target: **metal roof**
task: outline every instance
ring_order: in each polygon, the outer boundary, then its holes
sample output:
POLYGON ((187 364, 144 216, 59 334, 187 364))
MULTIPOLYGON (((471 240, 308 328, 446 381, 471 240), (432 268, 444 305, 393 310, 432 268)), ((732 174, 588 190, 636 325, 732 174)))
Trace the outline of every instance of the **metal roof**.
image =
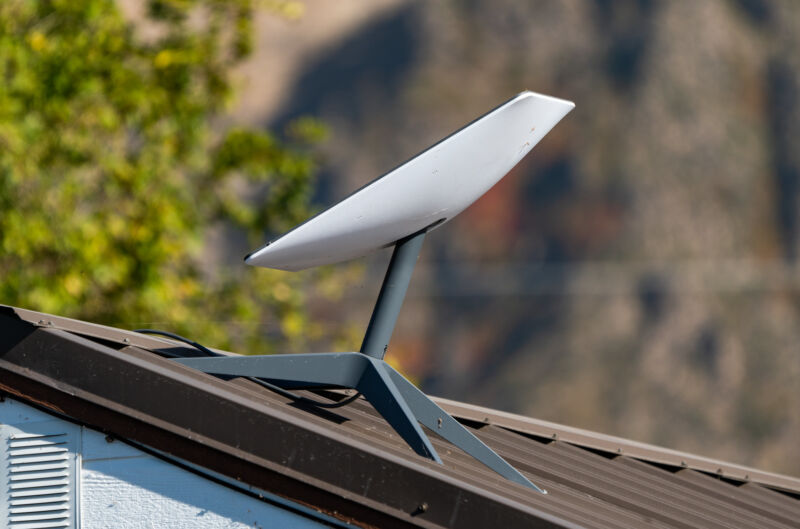
POLYGON ((220 380, 165 359, 158 352, 188 348, 170 341, 111 328, 0 305, 0 391, 117 437, 134 441, 232 479, 313 508, 353 525, 364 527, 579 527, 591 528, 658 527, 800 527, 800 480, 679 452, 442 399, 436 401, 529 478, 549 490, 546 496, 506 481, 431 433, 431 439, 445 464, 440 466, 415 454, 363 399, 336 410, 313 409, 295 404, 244 379, 220 380))

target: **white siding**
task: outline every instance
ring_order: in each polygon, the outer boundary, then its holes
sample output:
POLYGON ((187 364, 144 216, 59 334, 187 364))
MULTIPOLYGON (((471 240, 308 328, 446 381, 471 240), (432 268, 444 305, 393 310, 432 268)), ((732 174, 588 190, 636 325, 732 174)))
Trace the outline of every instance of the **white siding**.
POLYGON ((0 403, 0 457, 2 461, 0 492, 0 527, 25 528, 65 527, 86 529, 219 528, 266 528, 299 529, 328 527, 311 519, 260 500, 209 480, 145 453, 120 441, 108 442, 102 434, 59 419, 14 400, 7 399, 0 403), (22 504, 12 504, 11 485, 10 474, 15 465, 31 465, 36 462, 19 459, 31 456, 18 451, 25 447, 9 446, 11 442, 34 442, 48 461, 41 462, 53 468, 42 469, 48 475, 34 476, 40 472, 25 468, 28 479, 22 481, 32 485, 29 489, 43 492, 27 512, 22 504))

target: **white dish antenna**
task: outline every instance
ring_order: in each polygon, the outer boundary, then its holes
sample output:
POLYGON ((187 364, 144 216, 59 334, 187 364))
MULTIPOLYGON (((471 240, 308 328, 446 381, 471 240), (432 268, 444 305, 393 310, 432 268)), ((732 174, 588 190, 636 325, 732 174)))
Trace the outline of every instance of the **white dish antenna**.
POLYGON ((394 245, 394 251, 359 352, 189 358, 179 358, 175 361, 206 372, 224 376, 247 376, 283 394, 287 388, 353 388, 364 396, 416 453, 438 463, 442 461, 420 424, 425 426, 509 480, 539 492, 544 492, 439 407, 383 360, 426 232, 449 220, 476 200, 513 168, 575 105, 570 102, 530 92, 524 92, 318 215, 247 257, 247 264, 287 270, 296 270, 355 258, 382 247, 394 245))
POLYGON ((380 177, 336 204, 246 257, 246 264, 292 271, 357 258, 377 249, 389 246, 401 239, 426 228, 430 230, 451 219, 479 198, 515 166, 574 106, 572 102, 531 92, 524 92, 456 132, 390 172, 380 177))

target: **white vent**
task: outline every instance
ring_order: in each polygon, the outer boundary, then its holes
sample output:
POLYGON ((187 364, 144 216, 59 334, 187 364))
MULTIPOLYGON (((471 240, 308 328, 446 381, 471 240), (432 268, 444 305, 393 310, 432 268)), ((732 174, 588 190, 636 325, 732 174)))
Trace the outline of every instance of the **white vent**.
POLYGON ((0 488, 5 490, 5 504, 0 511, 0 524, 9 529, 41 529, 74 527, 75 513, 74 490, 75 484, 74 467, 75 453, 72 442, 75 436, 71 431, 72 425, 57 420, 16 426, 1 426, 3 468, 0 472, 4 482, 0 488))
POLYGON ((68 526, 70 517, 70 454, 67 446, 67 433, 48 434, 17 434, 9 437, 8 446, 9 528, 51 528, 68 526))

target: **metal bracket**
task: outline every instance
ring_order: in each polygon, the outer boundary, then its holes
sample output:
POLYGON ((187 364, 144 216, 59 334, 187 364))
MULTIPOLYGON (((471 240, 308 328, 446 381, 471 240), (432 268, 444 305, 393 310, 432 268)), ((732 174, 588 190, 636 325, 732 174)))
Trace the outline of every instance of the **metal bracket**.
POLYGON ((419 424, 425 426, 505 478, 542 493, 547 493, 534 484, 497 454, 383 360, 426 232, 422 230, 397 242, 361 347, 361 352, 322 353, 248 356, 177 358, 174 361, 207 373, 225 376, 239 376, 256 377, 287 389, 307 387, 350 388, 360 392, 417 454, 441 464, 441 459, 419 424))
POLYGON ((226 357, 175 358, 174 361, 207 373, 226 376, 239 376, 258 377, 285 388, 320 387, 352 388, 360 392, 417 454, 441 464, 441 459, 419 424, 425 426, 499 474, 516 483, 544 492, 515 469, 384 361, 358 352, 226 357))
POLYGON ((396 244, 369 323, 360 351, 365 354, 378 359, 383 359, 385 354, 408 287, 413 270, 416 264, 427 229, 426 229, 399 240, 396 244))

